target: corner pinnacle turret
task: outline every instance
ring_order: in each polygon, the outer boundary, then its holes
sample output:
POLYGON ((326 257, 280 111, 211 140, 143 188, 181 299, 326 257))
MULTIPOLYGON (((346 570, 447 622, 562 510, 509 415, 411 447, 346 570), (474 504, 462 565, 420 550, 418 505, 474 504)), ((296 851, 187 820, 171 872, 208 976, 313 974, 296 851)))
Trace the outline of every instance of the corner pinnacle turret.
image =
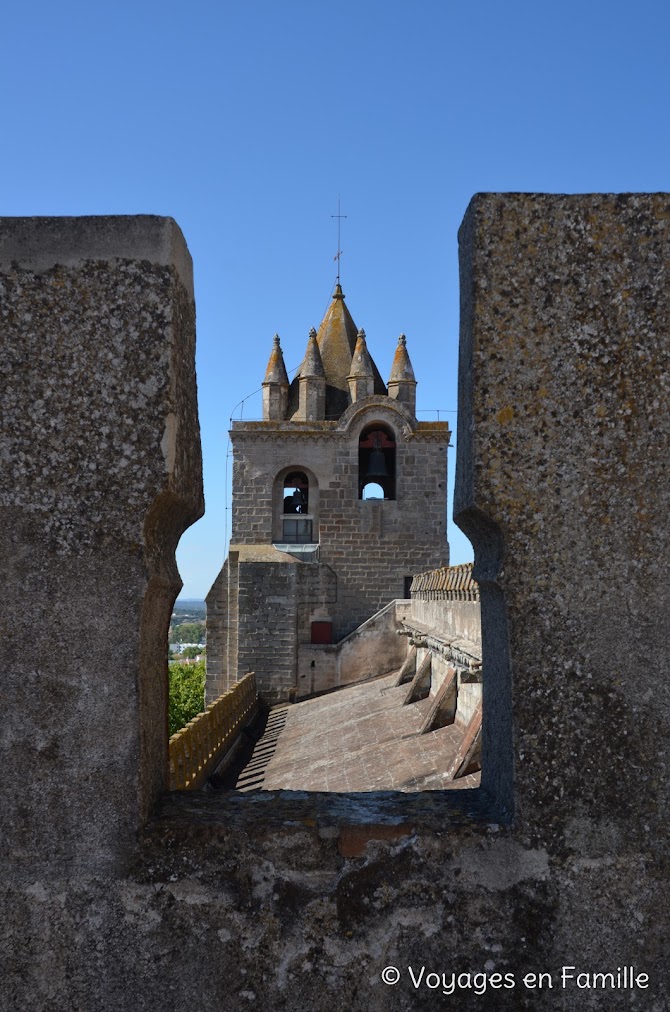
POLYGON ((285 420, 288 404, 289 384, 288 377, 280 344, 279 336, 275 334, 273 340, 273 346, 262 385, 263 395, 263 420, 285 420))
POLYGON ((308 342, 306 352, 300 372, 300 377, 325 377, 325 373, 322 360, 317 341, 317 333, 315 329, 311 328, 308 338, 308 342))
POLYGON ((405 405, 414 415, 416 408, 416 380, 406 347, 406 335, 400 334, 394 357, 388 383, 388 393, 390 397, 405 405))
POLYGON ((374 394, 374 374, 372 361, 367 349, 365 332, 362 328, 358 333, 357 341, 351 363, 348 382, 352 403, 374 394))
POLYGON ((324 419, 326 382, 325 373, 317 341, 316 331, 312 328, 309 334, 307 348, 298 378, 299 390, 299 398, 298 409, 294 416, 295 420, 310 421, 320 421, 324 419))

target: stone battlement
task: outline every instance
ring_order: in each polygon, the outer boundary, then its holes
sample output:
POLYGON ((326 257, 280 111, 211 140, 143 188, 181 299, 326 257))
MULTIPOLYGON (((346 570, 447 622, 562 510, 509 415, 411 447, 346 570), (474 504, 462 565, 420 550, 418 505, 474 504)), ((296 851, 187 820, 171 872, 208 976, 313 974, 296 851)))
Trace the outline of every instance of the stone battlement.
MULTIPOLYGON (((359 793, 168 791, 167 636, 170 612, 180 584, 174 561, 176 541, 203 510, 194 361, 194 313, 185 243, 173 221, 156 218, 0 220, 1 359, 3 411, 0 417, 0 556, 2 567, 3 693, 0 872, 4 914, 0 966, 2 1011, 175 1012, 187 1008, 376 1012, 440 1004, 441 991, 414 991, 406 971, 508 973, 515 987, 457 992, 458 1010, 664 1009, 669 991, 667 851, 670 791, 667 613, 670 609, 670 486, 667 463, 670 427, 670 195, 479 194, 462 223, 459 406, 455 517, 473 543, 481 606, 483 697, 481 789, 359 793), (600 974, 631 963, 648 976, 649 988, 560 989, 561 966, 600 974), (525 974, 553 973, 554 988, 528 988, 525 974), (401 967, 401 981, 391 988, 379 978, 384 966, 401 967), (118 650, 118 628, 129 630, 118 650)), ((379 503, 361 502, 370 531, 384 530, 379 503)), ((450 606, 450 601, 422 600, 420 590, 411 605, 450 606)), ((409 571, 444 564, 426 559, 409 571)))
POLYGON ((249 673, 172 736, 169 741, 170 790, 193 790, 203 787, 216 767, 235 744, 247 723, 251 721, 258 707, 258 699, 254 673, 249 673))
POLYGON ((456 600, 479 600, 479 586, 472 576, 473 566, 472 562, 459 565, 440 568, 415 575, 411 587, 411 595, 425 599, 433 599, 442 598, 456 600))

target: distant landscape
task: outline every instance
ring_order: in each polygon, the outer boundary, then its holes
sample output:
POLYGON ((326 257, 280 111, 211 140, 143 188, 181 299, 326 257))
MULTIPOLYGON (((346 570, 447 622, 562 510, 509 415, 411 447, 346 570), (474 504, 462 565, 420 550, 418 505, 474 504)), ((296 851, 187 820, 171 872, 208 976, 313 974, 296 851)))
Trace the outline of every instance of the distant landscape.
POLYGON ((174 734, 204 708, 205 663, 203 646, 206 638, 206 608, 204 600, 192 599, 184 599, 176 601, 170 623, 169 634, 169 734, 174 734), (182 644, 193 644, 184 648, 182 644))
POLYGON ((178 598, 174 606, 173 617, 178 616, 185 615, 202 618, 206 615, 206 604, 204 600, 186 598, 182 599, 178 598))
POLYGON ((199 644, 205 644, 206 614, 206 606, 204 601, 196 599, 192 600, 186 599, 176 601, 171 619, 168 639, 170 644, 184 643, 199 644))

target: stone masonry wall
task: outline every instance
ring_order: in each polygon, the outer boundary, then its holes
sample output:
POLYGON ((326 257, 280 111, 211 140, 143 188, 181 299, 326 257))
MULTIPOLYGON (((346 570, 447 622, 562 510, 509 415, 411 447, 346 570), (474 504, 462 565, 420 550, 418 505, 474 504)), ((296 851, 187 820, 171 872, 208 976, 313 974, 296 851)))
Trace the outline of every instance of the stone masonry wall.
POLYGON ((237 674, 238 679, 248 671, 255 671, 258 692, 270 705, 288 699, 289 693, 296 686, 296 635, 298 588, 298 563, 292 562, 283 563, 241 562, 239 566, 238 589, 238 651, 237 674))
POLYGON ((267 702, 277 702, 297 687, 296 643, 310 641, 312 621, 329 617, 337 600, 337 579, 329 566, 316 563, 304 563, 290 556, 276 552, 270 546, 256 558, 248 558, 249 552, 232 548, 220 573, 207 595, 207 669, 206 702, 212 702, 253 666, 259 690, 267 702), (241 629, 244 637, 238 657, 238 637, 240 630, 240 607, 242 611, 241 629), (283 588, 289 593, 286 601, 277 601, 283 588), (273 623, 281 617, 281 627, 275 631, 273 623), (272 599, 265 603, 262 598, 266 590, 272 599), (245 574, 241 586, 239 580, 241 565, 245 574), (277 690, 276 678, 281 680, 281 695, 277 690), (276 573, 272 567, 277 565, 285 567, 276 573))
POLYGON ((339 582, 335 573, 329 565, 322 563, 300 563, 297 570, 298 588, 297 634, 299 643, 307 643, 311 641, 311 621, 330 619, 334 613, 338 598, 339 582))
MULTIPOLYGON (((336 423, 321 423, 325 431, 314 433, 287 423, 283 430, 262 432, 252 427, 245 431, 244 424, 234 427, 235 462, 233 481, 233 541, 248 544, 272 541, 272 492, 275 473, 286 466, 310 470, 318 479, 320 562, 329 565, 337 576, 337 599, 332 608, 335 639, 341 639, 391 600, 404 596, 404 578, 418 571, 448 564, 448 546, 446 540, 446 447, 449 435, 445 425, 434 431, 417 430, 416 435, 406 438, 398 431, 396 501, 358 500, 358 433, 362 423, 345 433, 335 431, 336 423)), ((399 431, 398 417, 380 404, 374 416, 386 421, 390 418, 399 431)))
POLYGON ((482 700, 481 647, 481 611, 478 585, 472 578, 472 563, 429 571, 416 575, 412 583, 410 607, 405 622, 413 637, 412 642, 417 645, 417 670, 427 653, 431 653, 431 673, 430 696, 436 695, 445 680, 450 679, 455 669, 457 680, 457 704, 455 722, 466 727, 482 700))
POLYGON ((401 630, 400 620, 410 602, 395 601, 373 616, 337 644, 324 645, 312 644, 308 638, 298 644, 298 696, 302 697, 370 679, 400 668, 406 659, 407 649, 407 637, 397 635, 401 630))
MULTIPOLYGON (((137 682, 148 671, 145 638, 165 646, 173 584, 155 608, 146 564, 146 509, 172 480, 159 447, 168 411, 141 404, 135 361, 153 362, 156 377, 180 360, 193 391, 193 360, 147 335, 111 386, 105 416, 115 418, 110 453, 85 441, 95 397, 71 357, 66 368, 32 333, 81 333, 80 320, 98 319, 89 347, 102 355, 115 339, 111 302, 85 280, 87 267, 38 329, 34 312, 45 292, 39 279, 14 290, 11 342, 4 351, 17 374, 0 459, 12 463, 2 540, 7 582, 2 601, 5 753, 0 798, 5 838, 0 874, 0 1009, 40 1012, 180 1012, 185 1008, 295 1012, 392 1012, 453 1007, 466 1012, 571 1012, 575 1010, 666 1012, 670 990, 668 840, 670 711, 666 617, 670 603, 667 446, 670 441, 670 195, 574 196, 518 194, 475 197, 461 230, 462 304, 457 511, 475 546, 475 576, 480 585, 485 682, 483 784, 480 790, 346 796, 201 791, 164 796, 138 836, 137 771, 153 759, 137 745, 149 719, 137 682), (136 505, 118 475, 126 416, 139 434, 130 474, 148 476, 136 505), (48 450, 38 403, 47 390, 62 432, 48 450), (63 615, 81 632, 66 656, 50 617, 63 615), (637 984, 599 984, 593 976, 632 967, 637 984), (121 655, 111 651, 119 618, 137 629, 121 655), (77 481, 74 538, 67 534, 69 474, 77 481), (70 319, 67 304, 79 289, 89 292, 70 319), (397 984, 381 978, 387 967, 397 967, 397 984)), ((150 530, 169 559, 176 539, 169 510, 150 530)), ((197 513, 194 472, 181 471, 186 518, 197 513)), ((165 265, 134 252, 150 290, 165 265)), ((197 430, 180 424, 183 458, 197 459, 197 430)), ((138 281, 122 332, 131 331, 146 287, 138 281)), ((2 266, 11 281, 15 249, 2 266)), ((86 236, 76 253, 91 252, 86 236)))
POLYGON ((224 682, 224 672, 226 668, 227 621, 226 617, 228 573, 229 559, 225 563, 211 587, 206 598, 207 621, 206 636, 206 697, 208 703, 214 701, 228 686, 224 682))

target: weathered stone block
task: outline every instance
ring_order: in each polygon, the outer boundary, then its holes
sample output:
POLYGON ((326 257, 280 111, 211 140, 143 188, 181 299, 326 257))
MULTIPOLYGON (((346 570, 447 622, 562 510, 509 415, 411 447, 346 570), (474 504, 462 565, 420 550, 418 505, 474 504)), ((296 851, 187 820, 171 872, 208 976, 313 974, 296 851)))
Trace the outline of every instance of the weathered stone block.
POLYGON ((179 536, 203 511, 200 450, 194 372, 194 311, 190 258, 178 226, 171 220, 146 216, 122 218, 4 219, 0 223, 0 273, 3 403, 0 463, 0 550, 4 575, 2 781, 3 859, 88 864, 98 868, 119 859, 165 785, 167 672, 166 647, 170 611, 180 584, 173 555, 179 536))
POLYGON ((670 489, 667 479, 667 446, 670 439, 670 195, 479 195, 472 201, 461 230, 462 306, 456 518, 475 545, 475 573, 482 592, 485 745, 483 784, 499 797, 512 799, 512 736, 516 745, 515 779, 518 813, 535 825, 549 809, 556 824, 566 825, 580 812, 592 820, 614 820, 639 847, 665 823, 670 797, 662 771, 667 759, 657 746, 670 732, 666 679, 670 656, 665 620, 670 598, 670 489))

